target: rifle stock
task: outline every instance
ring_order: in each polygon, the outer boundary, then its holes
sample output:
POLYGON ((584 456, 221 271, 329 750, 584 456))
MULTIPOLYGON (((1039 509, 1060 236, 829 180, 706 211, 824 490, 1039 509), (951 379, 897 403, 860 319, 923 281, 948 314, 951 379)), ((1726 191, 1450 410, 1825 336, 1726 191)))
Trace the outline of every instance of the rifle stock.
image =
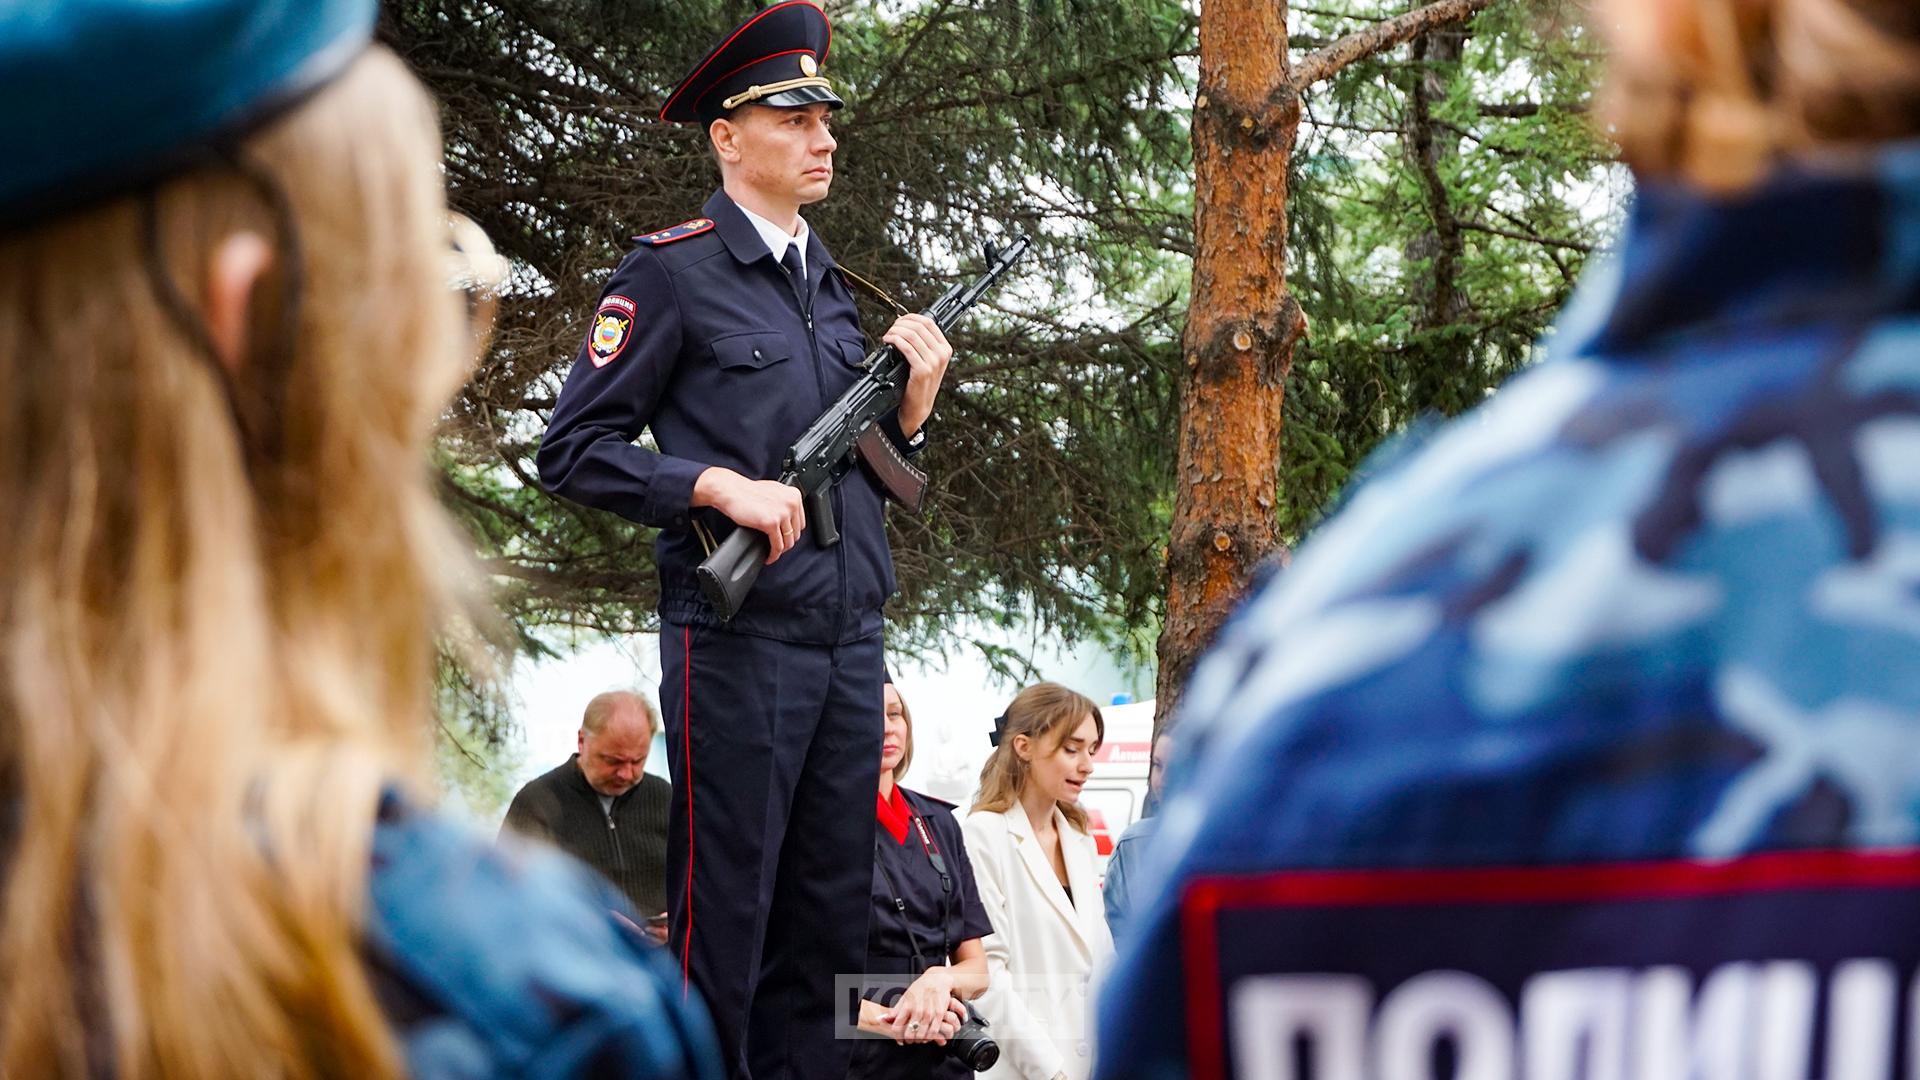
POLYGON ((700 588, 723 620, 729 620, 740 609, 771 552, 770 540, 758 530, 741 527, 735 529, 695 571, 700 588))

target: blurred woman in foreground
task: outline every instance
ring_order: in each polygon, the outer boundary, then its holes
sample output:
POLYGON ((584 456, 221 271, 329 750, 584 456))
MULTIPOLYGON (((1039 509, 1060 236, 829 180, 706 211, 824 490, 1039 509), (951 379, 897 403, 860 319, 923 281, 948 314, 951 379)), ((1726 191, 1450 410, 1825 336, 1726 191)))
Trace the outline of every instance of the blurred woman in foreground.
POLYGON ((1635 170, 1639 190, 1618 250, 1590 269, 1539 363, 1349 494, 1281 581, 1249 598, 1184 687, 1177 724, 1182 750, 1149 864, 1147 900, 1103 1000, 1100 1069, 1105 1078, 1287 1074, 1306 1052, 1325 1075, 1453 1076, 1883 1076, 1912 1071, 1911 977, 1920 955, 1920 498, 1920 6, 1909 0, 1602 0, 1592 15, 1614 49, 1604 118, 1635 170))
MULTIPOLYGON (((187 0, 166 4, 96 0, 0 7, 0 144, 0 437, 0 566, 6 567, 0 665, 0 751, 7 839, 0 945, 0 1074, 153 1076, 574 1074, 707 1075, 708 1033, 663 965, 613 925, 609 892, 557 859, 496 855, 485 842, 428 815, 433 639, 459 605, 452 576, 467 564, 423 468, 430 430, 479 343, 455 290, 435 110, 420 86, 372 37, 372 0, 187 0)), ((467 232, 468 270, 482 263, 467 232)))

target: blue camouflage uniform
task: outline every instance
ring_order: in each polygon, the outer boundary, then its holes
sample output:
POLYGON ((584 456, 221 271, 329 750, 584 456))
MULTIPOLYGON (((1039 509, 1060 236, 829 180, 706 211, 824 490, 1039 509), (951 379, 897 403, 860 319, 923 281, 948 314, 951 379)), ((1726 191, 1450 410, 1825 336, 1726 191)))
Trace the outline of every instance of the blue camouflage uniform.
POLYGON ((480 1080, 495 1077, 646 1077, 652 1080, 719 1080, 724 1074, 710 1023, 698 1001, 685 995, 676 964, 613 914, 637 918, 623 895, 577 862, 539 844, 510 842, 496 847, 468 829, 389 797, 383 801, 375 833, 365 954, 376 994, 402 1045, 410 1075, 427 1080, 480 1080))
POLYGON ((1758 192, 1720 202, 1674 187, 1644 186, 1617 257, 1591 275, 1554 336, 1551 356, 1476 411, 1386 464, 1314 538, 1286 576, 1245 603, 1188 686, 1168 807, 1141 886, 1151 898, 1102 995, 1099 1073, 1108 1079, 1188 1076, 1471 1077, 1913 1076, 1920 935, 1920 357, 1920 143, 1852 162, 1787 170, 1758 192))

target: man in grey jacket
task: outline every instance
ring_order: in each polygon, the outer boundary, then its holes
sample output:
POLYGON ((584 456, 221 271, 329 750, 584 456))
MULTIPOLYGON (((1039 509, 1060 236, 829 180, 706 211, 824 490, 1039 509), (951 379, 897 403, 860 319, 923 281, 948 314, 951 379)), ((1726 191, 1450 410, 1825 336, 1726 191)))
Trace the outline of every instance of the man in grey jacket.
MULTIPOLYGON (((627 895, 639 915, 650 918, 665 911, 666 827, 671 788, 667 781, 643 772, 658 723, 646 699, 631 691, 612 691, 598 695, 588 704, 578 735, 578 752, 553 770, 529 782, 514 796, 502 827, 503 837, 508 831, 550 842, 598 871, 627 895)), ((663 940, 664 926, 649 925, 649 933, 663 940)))

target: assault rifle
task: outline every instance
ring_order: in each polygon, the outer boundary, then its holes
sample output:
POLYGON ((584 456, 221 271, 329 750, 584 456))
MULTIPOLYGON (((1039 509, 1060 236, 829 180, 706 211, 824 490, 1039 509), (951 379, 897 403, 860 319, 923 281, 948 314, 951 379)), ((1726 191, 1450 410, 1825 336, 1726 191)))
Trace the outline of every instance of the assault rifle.
MULTIPOLYGON (((799 437, 786 454, 779 481, 802 491, 808 528, 821 548, 831 547, 841 540, 831 502, 832 487, 853 468, 857 456, 885 492, 910 510, 919 510, 928 479, 906 461, 878 425, 879 419, 900 406, 911 370, 906 360, 893 345, 884 344, 865 357, 865 373, 799 437)), ((772 548, 764 532, 739 526, 696 570, 700 588, 723 620, 730 620, 744 603, 772 548)), ((945 333, 1015 264, 1031 244, 1028 238, 1020 235, 1004 248, 987 247, 988 269, 970 284, 955 284, 925 312, 945 333)))

